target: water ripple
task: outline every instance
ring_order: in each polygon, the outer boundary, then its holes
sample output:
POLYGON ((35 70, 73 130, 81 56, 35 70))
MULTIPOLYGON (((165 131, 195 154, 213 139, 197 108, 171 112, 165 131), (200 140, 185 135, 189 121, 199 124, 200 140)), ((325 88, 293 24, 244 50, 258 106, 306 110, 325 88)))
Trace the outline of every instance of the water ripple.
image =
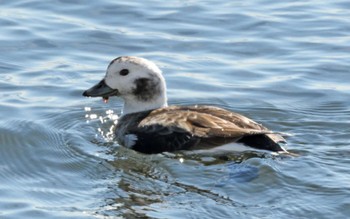
POLYGON ((346 218, 349 214, 349 176, 347 169, 349 165, 349 50, 349 2, 344 0, 328 1, 289 1, 277 2, 268 0, 256 1, 179 1, 119 2, 107 0, 86 3, 82 0, 32 1, 2 1, 0 16, 2 31, 0 38, 0 49, 4 54, 0 60, 1 86, 0 121, 0 192, 2 196, 0 203, 1 216, 8 218, 110 218, 120 217, 179 218, 213 218, 217 217, 258 218, 269 217, 346 218), (113 141, 113 124, 121 110, 120 100, 111 99, 109 105, 102 105, 100 100, 81 98, 82 91, 101 79, 110 60, 121 55, 138 55, 153 60, 162 68, 167 84, 170 104, 212 104, 242 113, 274 130, 293 134, 288 137, 288 149, 300 155, 292 158, 283 158, 251 153, 233 154, 223 156, 172 154, 145 156, 121 147, 113 141))

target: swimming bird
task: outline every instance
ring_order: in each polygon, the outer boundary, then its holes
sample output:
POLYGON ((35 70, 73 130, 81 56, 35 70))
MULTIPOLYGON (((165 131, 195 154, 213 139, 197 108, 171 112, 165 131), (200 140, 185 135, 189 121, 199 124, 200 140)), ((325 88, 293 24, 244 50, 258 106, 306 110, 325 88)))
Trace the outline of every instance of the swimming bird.
POLYGON ((149 60, 143 58, 130 56, 121 56, 111 61, 107 68, 106 74, 102 80, 94 86, 84 92, 82 96, 93 97, 102 97, 106 103, 111 96, 120 97, 124 102, 122 114, 118 121, 115 131, 115 137, 119 144, 137 151, 148 154, 184 150, 212 149, 223 145, 229 147, 235 143, 239 143, 249 149, 265 150, 275 152, 288 152, 280 145, 286 142, 284 138, 278 133, 271 131, 262 125, 242 115, 219 107, 202 105, 184 106, 168 106, 166 91, 166 83, 161 71, 156 64, 149 60))

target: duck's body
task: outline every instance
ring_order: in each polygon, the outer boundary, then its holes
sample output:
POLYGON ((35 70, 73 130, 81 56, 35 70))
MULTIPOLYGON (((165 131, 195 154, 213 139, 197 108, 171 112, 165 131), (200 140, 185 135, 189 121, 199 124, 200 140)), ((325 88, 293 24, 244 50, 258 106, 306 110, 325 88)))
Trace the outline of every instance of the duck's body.
POLYGON ((125 146, 144 153, 158 153, 167 151, 207 149, 235 142, 239 142, 256 149, 261 149, 275 152, 286 151, 278 144, 286 141, 279 135, 273 133, 266 128, 243 116, 217 107, 207 106, 170 106, 164 108, 136 113, 128 114, 121 117, 116 128, 116 137, 119 143, 125 146))
POLYGON ((221 108, 210 106, 167 106, 166 89, 165 82, 160 70, 155 64, 145 59, 134 57, 119 57, 111 62, 108 68, 105 78, 97 85, 84 92, 83 96, 102 96, 105 100, 110 96, 114 95, 122 97, 125 103, 122 117, 119 120, 116 129, 116 139, 122 145, 140 152, 147 153, 158 153, 167 151, 207 149, 235 142, 239 142, 254 149, 266 150, 276 152, 287 152, 279 143, 285 143, 285 139, 280 135, 273 132, 261 125, 242 115, 221 108))

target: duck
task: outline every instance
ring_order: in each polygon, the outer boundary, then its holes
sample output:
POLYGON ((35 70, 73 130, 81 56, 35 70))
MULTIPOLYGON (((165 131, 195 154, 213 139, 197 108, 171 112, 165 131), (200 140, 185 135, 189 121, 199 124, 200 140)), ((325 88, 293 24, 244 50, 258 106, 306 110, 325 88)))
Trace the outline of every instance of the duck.
MULTIPOLYGON (((84 97, 102 97, 104 102, 108 102, 108 98, 116 96, 124 101, 122 112, 115 128, 115 138, 118 143, 123 146, 145 154, 153 154, 167 152, 205 150, 209 150, 221 147, 231 150, 231 145, 240 145, 246 151, 252 150, 267 151, 277 153, 289 153, 284 147, 286 141, 282 134, 273 131, 245 116, 217 106, 201 105, 168 105, 166 83, 161 70, 155 63, 144 58, 132 56, 121 56, 111 61, 102 80, 82 93, 84 97)), ((233 146, 231 151, 235 151, 233 146)))

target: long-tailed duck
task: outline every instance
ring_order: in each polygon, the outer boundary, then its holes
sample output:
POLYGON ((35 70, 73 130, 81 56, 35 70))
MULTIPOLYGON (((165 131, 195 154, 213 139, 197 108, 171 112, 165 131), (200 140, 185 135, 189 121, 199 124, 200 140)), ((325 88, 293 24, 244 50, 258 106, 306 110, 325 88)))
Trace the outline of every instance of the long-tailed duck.
POLYGON ((168 151, 185 150, 208 149, 237 142, 245 145, 251 148, 271 151, 276 152, 287 152, 280 144, 286 142, 284 138, 279 134, 269 130, 265 127, 242 115, 220 108, 212 106, 168 106, 166 92, 166 84, 161 71, 154 63, 143 58, 128 56, 122 56, 111 61, 107 69, 105 77, 97 84, 84 92, 82 96, 93 97, 102 97, 105 103, 111 95, 120 97, 124 100, 123 115, 119 120, 115 131, 117 141, 122 145, 140 152, 147 153, 158 153, 168 151))

